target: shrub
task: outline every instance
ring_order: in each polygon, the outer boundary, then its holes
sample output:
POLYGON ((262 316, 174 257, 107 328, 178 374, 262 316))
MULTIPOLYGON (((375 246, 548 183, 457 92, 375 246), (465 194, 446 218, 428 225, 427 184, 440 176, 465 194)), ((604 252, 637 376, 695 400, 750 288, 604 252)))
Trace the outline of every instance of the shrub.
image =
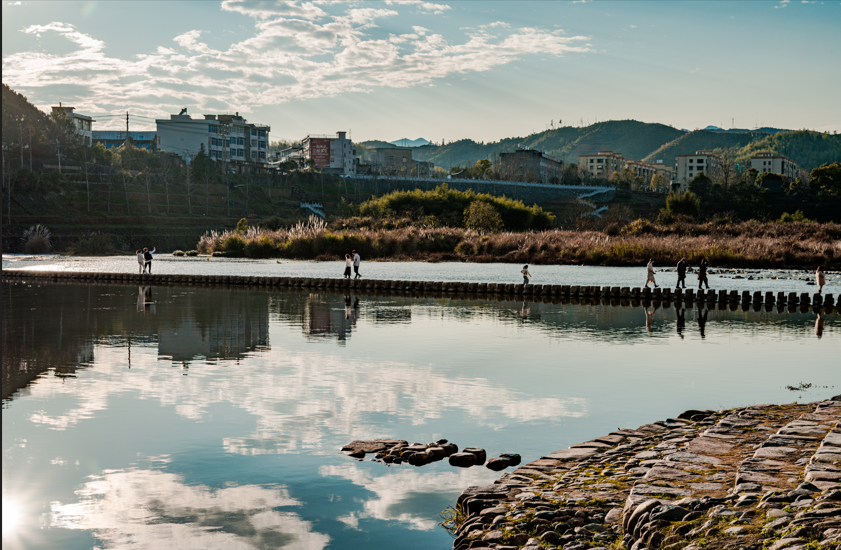
POLYGON ((696 194, 690 191, 682 193, 672 191, 667 197, 666 202, 666 209, 673 214, 678 215, 685 215, 694 219, 700 216, 700 200, 696 194))
POLYGON ((656 222, 662 225, 668 225, 672 224, 676 222, 677 218, 674 213, 666 209, 661 209, 657 217, 656 222))
POLYGON ((99 233, 93 233, 87 237, 83 237, 79 239, 70 247, 70 251, 73 255, 84 256, 97 256, 112 255, 117 252, 110 235, 99 233))
POLYGON ((22 241, 24 252, 28 254, 44 254, 50 251, 51 245, 50 241, 51 235, 50 231, 45 227, 40 224, 36 224, 23 232, 22 241))
POLYGON ((179 250, 176 250, 172 252, 172 256, 176 256, 181 257, 185 256, 185 254, 183 251, 179 250))
POLYGON ((191 250, 185 252, 185 256, 191 257, 195 257, 199 255, 199 254, 198 250, 191 250))
POLYGON ((243 234, 247 232, 248 228, 248 222, 246 218, 241 218, 237 223, 236 227, 236 231, 243 234))
POLYGON ((809 220, 801 210, 797 210, 794 214, 790 214, 786 212, 783 213, 779 220, 780 223, 803 222, 814 222, 814 220, 809 220))
POLYGON ((498 211, 491 205, 485 202, 477 200, 471 203, 464 211, 464 226, 470 229, 482 232, 493 233, 501 231, 504 227, 502 218, 498 211))
POLYGON ((267 234, 256 239, 249 240, 245 245, 244 252, 246 257, 253 258, 265 258, 272 257, 277 255, 276 249, 273 241, 267 234))
POLYGON ((233 233, 228 235, 220 242, 220 249, 229 254, 242 252, 246 246, 246 240, 241 236, 233 233))
POLYGON ((425 218, 423 225, 425 227, 436 228, 441 226, 440 222, 437 217, 433 215, 430 215, 425 218))
MULTIPOLYGON (((266 222, 262 225, 267 229, 272 231, 276 231, 280 229, 285 226, 283 219, 276 215, 266 220, 266 222)), ((238 228, 239 230, 239 223, 238 228)))

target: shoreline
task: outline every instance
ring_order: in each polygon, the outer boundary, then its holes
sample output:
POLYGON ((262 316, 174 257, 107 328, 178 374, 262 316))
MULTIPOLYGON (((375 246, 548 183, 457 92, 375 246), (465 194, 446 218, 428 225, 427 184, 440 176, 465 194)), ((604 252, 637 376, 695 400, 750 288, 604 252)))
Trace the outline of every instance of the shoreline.
POLYGON ((456 507, 462 512, 455 528, 454 550, 473 548, 561 548, 568 550, 599 548, 638 550, 645 548, 679 550, 739 548, 801 549, 805 547, 838 550, 841 546, 841 394, 820 402, 783 405, 761 405, 718 411, 684 411, 677 418, 646 424, 634 430, 624 429, 548 454, 501 476, 494 484, 467 488, 458 498, 456 507))

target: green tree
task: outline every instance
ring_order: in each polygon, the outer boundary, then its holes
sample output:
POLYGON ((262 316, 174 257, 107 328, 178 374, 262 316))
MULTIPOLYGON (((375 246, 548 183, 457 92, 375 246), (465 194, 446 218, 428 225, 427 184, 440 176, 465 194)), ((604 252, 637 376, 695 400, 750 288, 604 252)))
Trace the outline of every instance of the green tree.
POLYGON ((654 190, 660 190, 664 185, 664 180, 661 174, 655 174, 651 180, 650 187, 654 190))
POLYGON ((666 200, 666 210, 670 213, 676 215, 683 215, 688 216, 694 219, 700 217, 700 200, 696 194, 691 191, 682 193, 674 192, 670 192, 666 200))
POLYGON ((492 164, 490 160, 486 159, 482 159, 477 161, 474 166, 470 170, 470 176, 475 179, 483 178, 488 171, 492 169, 492 164))
POLYGON ((464 226, 470 229, 482 232, 500 232, 504 227, 502 218, 500 214, 491 204, 478 200, 474 200, 464 211, 464 226))
POLYGON ((701 197, 708 196, 713 192, 713 182, 704 172, 700 172, 689 182, 689 189, 693 194, 701 197))
POLYGON ((836 162, 831 164, 827 163, 811 171, 810 187, 814 193, 836 200, 841 199, 841 163, 836 162))

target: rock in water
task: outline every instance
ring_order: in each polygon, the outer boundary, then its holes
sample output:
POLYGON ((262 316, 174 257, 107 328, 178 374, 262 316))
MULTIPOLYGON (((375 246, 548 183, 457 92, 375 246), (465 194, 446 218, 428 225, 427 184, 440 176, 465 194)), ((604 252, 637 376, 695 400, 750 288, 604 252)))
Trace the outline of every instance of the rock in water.
POLYGON ((450 455, 449 460, 449 464, 453 466, 462 467, 470 467, 477 464, 477 457, 475 454, 467 452, 461 452, 450 455))
POLYGON ((502 458, 494 458, 487 461, 486 467, 494 471, 500 471, 510 466, 509 460, 502 458))
POLYGON ((485 463, 486 459, 486 450, 479 448, 467 448, 463 449, 463 453, 470 453, 476 455, 476 464, 481 465, 485 463))
POLYGON ((521 457, 519 454, 511 453, 504 453, 500 454, 500 458, 508 459, 510 466, 518 466, 521 462, 521 457))

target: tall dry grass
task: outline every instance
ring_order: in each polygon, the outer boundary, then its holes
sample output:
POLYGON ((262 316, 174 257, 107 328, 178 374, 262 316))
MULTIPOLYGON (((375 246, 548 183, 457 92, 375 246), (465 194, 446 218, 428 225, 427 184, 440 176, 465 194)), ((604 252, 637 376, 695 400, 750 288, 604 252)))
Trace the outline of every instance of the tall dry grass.
POLYGON ((235 231, 211 232, 202 237, 197 248, 202 253, 258 258, 279 257, 306 259, 342 258, 354 248, 366 259, 406 259, 555 264, 616 265, 642 265, 651 257, 659 264, 674 264, 682 257, 692 264, 705 257, 712 265, 738 267, 786 267, 841 264, 841 224, 743 222, 739 224, 678 224, 663 227, 644 220, 632 222, 613 235, 600 231, 578 231, 556 230, 486 234, 462 228, 409 226, 393 229, 328 229, 321 220, 312 219, 288 229, 270 230, 255 227, 242 234, 235 231))

